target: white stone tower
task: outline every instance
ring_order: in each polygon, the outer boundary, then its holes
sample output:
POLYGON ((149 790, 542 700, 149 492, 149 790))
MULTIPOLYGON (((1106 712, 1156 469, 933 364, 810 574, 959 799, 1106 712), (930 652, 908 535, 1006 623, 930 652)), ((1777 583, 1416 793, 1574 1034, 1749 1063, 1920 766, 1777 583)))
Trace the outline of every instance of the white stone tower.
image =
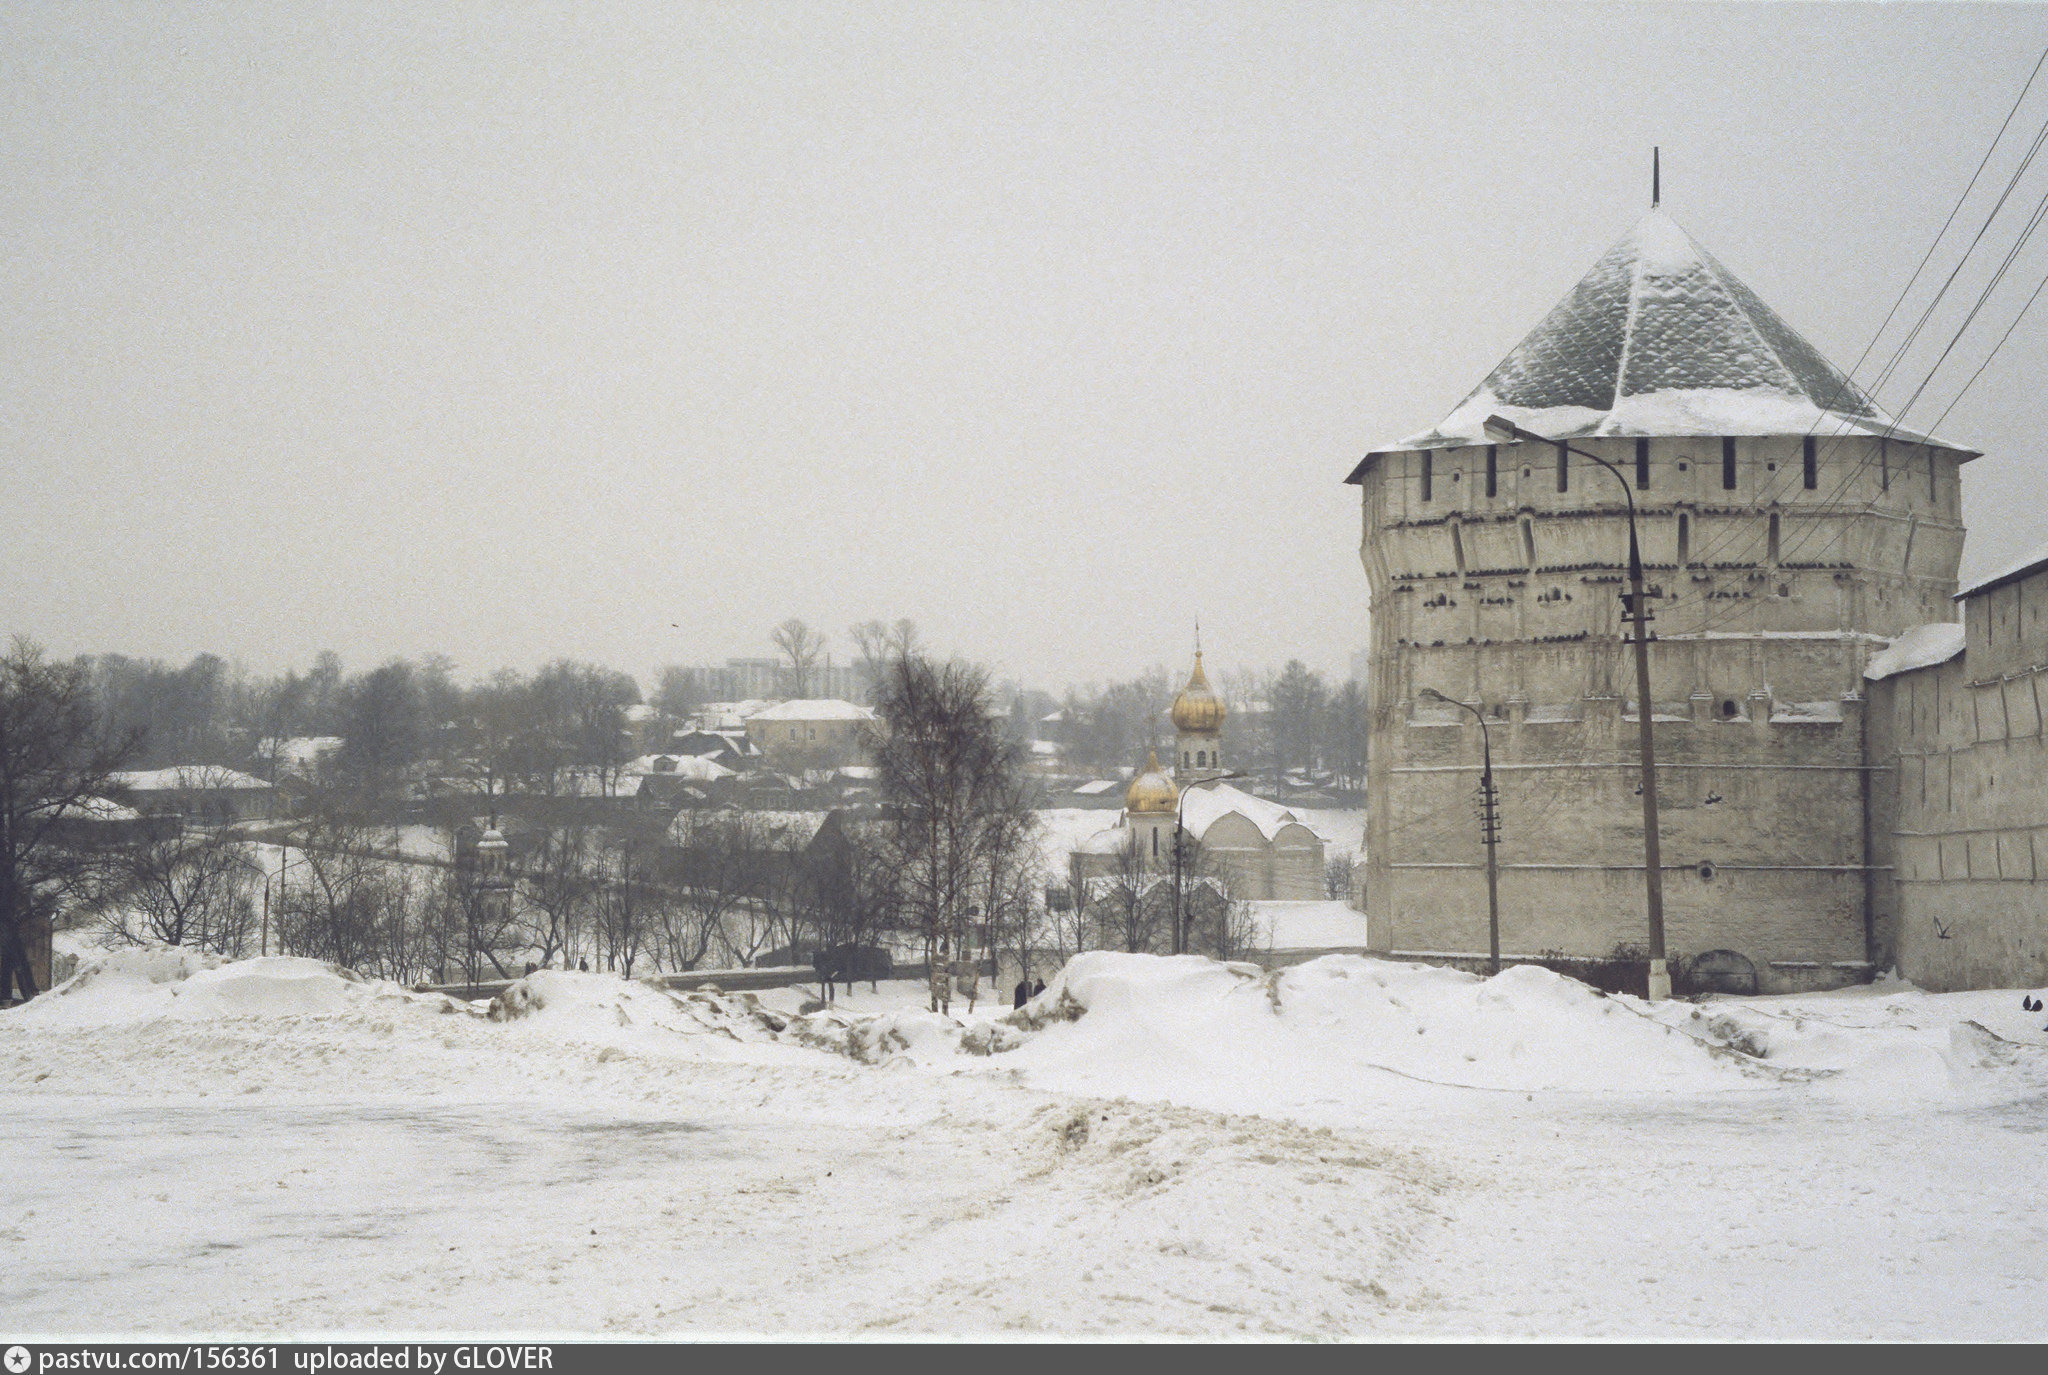
POLYGON ((1366 893, 1372 943, 1388 950, 1485 951, 1484 855, 1471 814, 1482 742, 1472 714, 1419 697, 1429 687, 1486 714, 1501 801, 1501 936, 1504 953, 1608 957, 1646 937, 1636 691, 1619 613, 1628 539, 1624 482, 1636 505, 1653 618, 1650 652, 1668 941, 1675 975, 1683 958, 1767 990, 1852 982, 1889 957, 1893 901, 1881 767, 1864 745, 1862 669, 1874 646, 1918 623, 1949 619, 1961 546, 1959 468, 1974 452, 1899 426, 1664 213, 1653 208, 1464 402, 1432 429, 1369 453, 1348 478, 1363 490, 1363 559, 1372 600, 1366 893), (1482 426, 1490 414, 1603 459, 1614 472, 1552 443, 1490 444, 1482 426))

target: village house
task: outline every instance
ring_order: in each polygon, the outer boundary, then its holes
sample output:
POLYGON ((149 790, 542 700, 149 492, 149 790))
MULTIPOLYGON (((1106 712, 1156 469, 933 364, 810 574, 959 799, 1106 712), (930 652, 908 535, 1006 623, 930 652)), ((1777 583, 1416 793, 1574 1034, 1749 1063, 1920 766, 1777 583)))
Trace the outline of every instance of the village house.
POLYGON ((275 790, 270 782, 240 771, 216 765, 186 765, 150 770, 118 772, 109 776, 110 784, 130 806, 144 815, 180 814, 193 824, 218 825, 267 818, 275 813, 275 790))
POLYGON ((765 756, 771 767, 788 770, 832 769, 859 762, 861 732, 877 719, 873 709, 839 699, 798 699, 767 706, 745 717, 748 738, 765 756))

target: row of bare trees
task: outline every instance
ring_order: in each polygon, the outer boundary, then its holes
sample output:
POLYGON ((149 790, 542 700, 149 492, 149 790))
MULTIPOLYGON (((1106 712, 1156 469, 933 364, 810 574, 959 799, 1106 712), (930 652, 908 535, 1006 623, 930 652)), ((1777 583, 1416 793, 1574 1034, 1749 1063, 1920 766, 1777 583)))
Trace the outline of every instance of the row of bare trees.
MULTIPOLYGON (((1293 659, 1278 671, 1237 670, 1220 673, 1217 686, 1231 709, 1230 746, 1233 767, 1247 772, 1278 773, 1296 769, 1327 770, 1340 788, 1360 789, 1364 786, 1368 730, 1366 697, 1362 685, 1350 680, 1332 689, 1320 674, 1293 659)), ((1069 690, 1061 708, 1066 722, 1063 733, 1075 765, 1108 770, 1142 758, 1146 748, 1160 746, 1169 730, 1165 714, 1181 682, 1165 668, 1156 667, 1129 681, 1069 690)))

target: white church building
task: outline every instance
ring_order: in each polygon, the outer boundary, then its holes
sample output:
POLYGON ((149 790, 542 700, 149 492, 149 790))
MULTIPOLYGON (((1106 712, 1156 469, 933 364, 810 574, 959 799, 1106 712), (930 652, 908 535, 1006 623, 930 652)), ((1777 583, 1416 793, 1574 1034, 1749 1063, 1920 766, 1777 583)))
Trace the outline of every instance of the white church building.
POLYGON ((1325 840, 1285 807, 1228 785, 1224 748, 1227 708, 1206 677, 1199 648, 1190 678, 1171 706, 1170 717, 1176 732, 1171 770, 1161 768, 1155 751, 1127 789, 1124 808, 1115 824, 1088 838, 1070 857, 1076 904, 1084 906, 1104 883, 1171 880, 1177 830, 1187 847, 1182 860, 1200 875, 1218 878, 1233 898, 1313 900, 1325 897, 1325 840))

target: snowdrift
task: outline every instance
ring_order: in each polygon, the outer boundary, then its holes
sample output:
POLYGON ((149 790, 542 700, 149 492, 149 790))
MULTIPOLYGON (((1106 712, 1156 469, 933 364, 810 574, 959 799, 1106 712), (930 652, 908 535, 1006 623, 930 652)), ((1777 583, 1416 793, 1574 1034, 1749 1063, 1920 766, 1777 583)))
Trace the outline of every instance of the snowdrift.
POLYGON ((307 958, 275 956, 232 961, 181 947, 140 947, 113 951, 85 960, 77 973, 45 994, 5 1014, 13 1025, 48 1028, 113 1026, 169 1019, 185 1021, 322 1016, 366 1010, 374 1005, 416 1004, 433 1011, 456 1006, 443 998, 423 998, 390 983, 367 981, 340 967, 307 958))
POLYGON ((1503 1091, 1712 1091, 1755 1086, 1752 1058, 1647 1017, 1633 999, 1612 998, 1543 968, 1520 965, 1491 980, 1444 968, 1340 954, 1274 972, 1192 956, 1162 957, 1096 952, 1077 956, 1013 1021, 1039 1031, 1005 1059, 1039 1083, 1078 1091, 1162 1096, 1228 1111, 1280 1110, 1306 1101, 1351 1102, 1392 1079, 1503 1091))
POLYGON ((518 980, 491 1001, 487 1015, 492 1022, 516 1024, 520 1034, 555 1040, 573 1040, 607 1047, 605 1054, 638 1052, 712 1059, 755 1058, 745 1048, 772 1045, 790 1020, 766 1007, 751 993, 726 994, 711 988, 677 993, 655 983, 626 980, 615 974, 541 969, 518 980))

